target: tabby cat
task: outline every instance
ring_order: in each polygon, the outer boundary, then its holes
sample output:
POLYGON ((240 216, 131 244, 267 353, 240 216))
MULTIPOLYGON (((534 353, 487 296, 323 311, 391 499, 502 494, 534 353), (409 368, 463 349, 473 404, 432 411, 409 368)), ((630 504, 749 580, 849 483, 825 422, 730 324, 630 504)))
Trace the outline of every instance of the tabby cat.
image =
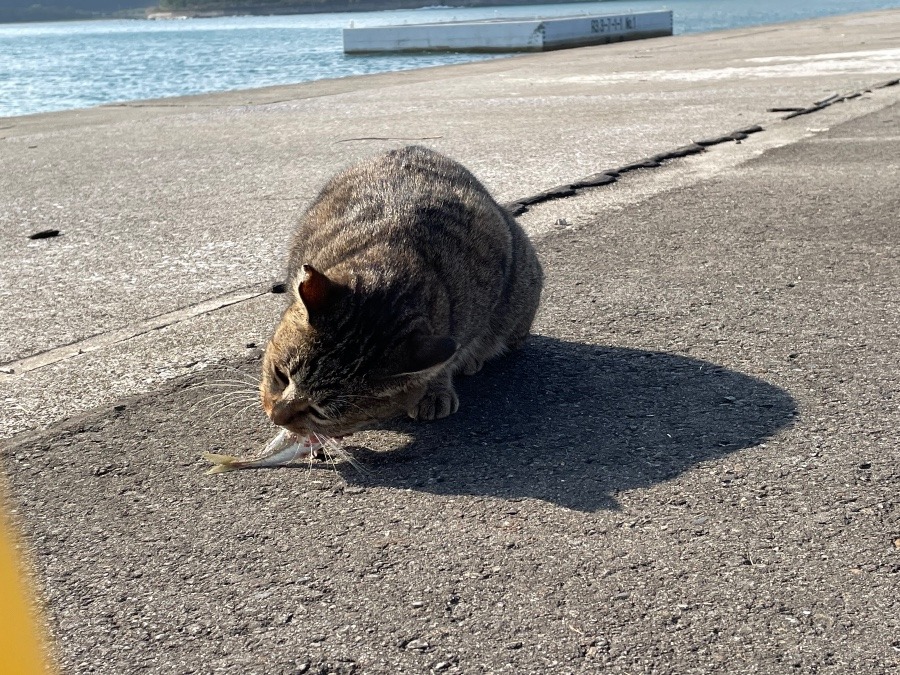
POLYGON ((459 408, 452 377, 457 373, 474 374, 491 358, 520 345, 528 333, 539 302, 543 275, 534 250, 521 228, 466 168, 436 152, 417 145, 376 156, 333 177, 301 218, 290 248, 287 282, 291 300, 266 348, 260 387, 263 408, 274 423, 298 434, 312 432, 338 438, 405 412, 414 418, 428 420, 449 416, 459 408))

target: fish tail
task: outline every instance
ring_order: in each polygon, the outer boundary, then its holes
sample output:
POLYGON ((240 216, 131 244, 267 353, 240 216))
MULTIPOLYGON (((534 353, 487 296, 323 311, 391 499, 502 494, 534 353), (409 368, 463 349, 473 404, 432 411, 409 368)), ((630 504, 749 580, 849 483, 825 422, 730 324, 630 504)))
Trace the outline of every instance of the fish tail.
POLYGON ((242 467, 240 467, 227 464, 219 464, 213 466, 206 471, 206 475, 212 475, 232 471, 237 470, 242 467))
POLYGON ((204 452, 201 457, 214 465, 207 471, 207 475, 217 474, 242 468, 240 460, 233 456, 204 452))

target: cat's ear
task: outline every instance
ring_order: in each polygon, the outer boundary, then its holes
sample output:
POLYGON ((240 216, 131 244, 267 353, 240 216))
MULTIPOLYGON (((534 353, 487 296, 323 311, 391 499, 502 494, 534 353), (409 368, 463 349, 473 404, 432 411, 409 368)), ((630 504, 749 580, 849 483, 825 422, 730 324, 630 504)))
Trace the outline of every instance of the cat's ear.
POLYGON ((400 375, 423 374, 427 371, 435 370, 445 365, 455 354, 458 349, 458 342, 447 336, 432 336, 417 334, 408 339, 404 347, 405 356, 400 375))
POLYGON ((301 277, 298 287, 298 295, 310 316, 321 314, 328 310, 340 296, 343 287, 333 281, 310 265, 304 264, 301 269, 301 277))

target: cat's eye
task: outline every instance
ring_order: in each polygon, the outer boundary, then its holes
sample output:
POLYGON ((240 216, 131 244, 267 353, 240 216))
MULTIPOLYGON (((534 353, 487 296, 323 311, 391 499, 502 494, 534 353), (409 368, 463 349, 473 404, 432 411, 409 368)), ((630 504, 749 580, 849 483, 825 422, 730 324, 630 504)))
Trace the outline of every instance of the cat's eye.
POLYGON ((279 366, 275 366, 273 370, 274 377, 277 382, 282 386, 287 387, 290 382, 290 375, 283 367, 279 366))
POLYGON ((321 407, 315 404, 310 403, 309 409, 307 413, 312 420, 318 424, 323 424, 329 422, 329 417, 321 407))

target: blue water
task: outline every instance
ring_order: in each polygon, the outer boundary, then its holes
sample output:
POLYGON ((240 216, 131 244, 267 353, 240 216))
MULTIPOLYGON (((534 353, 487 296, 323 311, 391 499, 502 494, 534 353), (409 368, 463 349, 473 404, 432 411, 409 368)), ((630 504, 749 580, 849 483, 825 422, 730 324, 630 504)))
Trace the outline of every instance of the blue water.
POLYGON ((676 34, 708 31, 894 7, 900 3, 882 0, 677 0, 658 2, 651 0, 608 0, 600 2, 484 8, 442 8, 402 11, 159 21, 104 21, 0 25, 0 117, 86 107, 115 102, 238 89, 479 60, 498 56, 459 54, 403 56, 344 56, 340 29, 347 27, 506 17, 542 17, 671 9, 674 13, 676 34))

